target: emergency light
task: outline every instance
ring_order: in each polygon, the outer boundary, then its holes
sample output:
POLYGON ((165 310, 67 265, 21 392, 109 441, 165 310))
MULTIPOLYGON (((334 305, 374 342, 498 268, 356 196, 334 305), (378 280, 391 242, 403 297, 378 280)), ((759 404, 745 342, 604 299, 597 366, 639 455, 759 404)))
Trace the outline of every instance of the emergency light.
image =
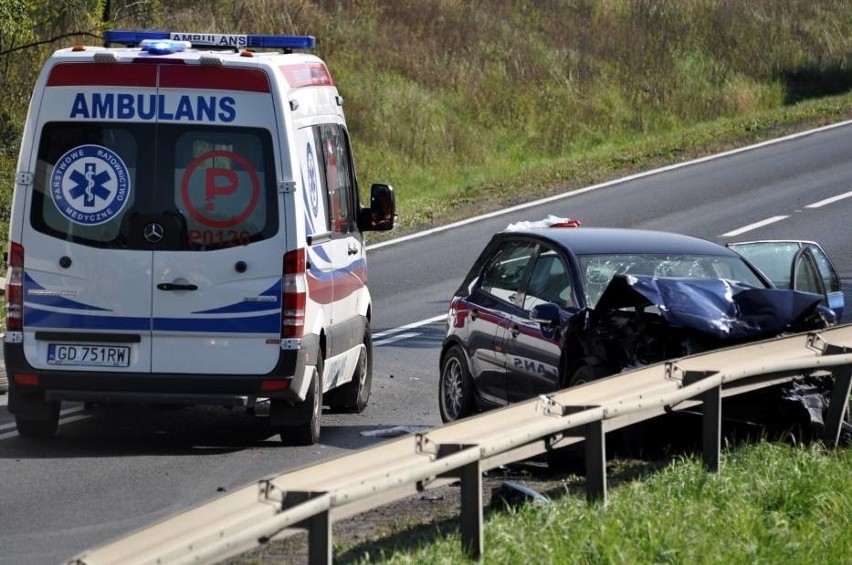
POLYGON ((182 51, 188 47, 206 46, 231 49, 252 48, 293 49, 313 49, 315 45, 315 37, 311 36, 228 34, 194 33, 155 31, 131 31, 109 30, 104 33, 104 43, 113 43, 131 46, 139 46, 153 54, 166 54, 182 51))

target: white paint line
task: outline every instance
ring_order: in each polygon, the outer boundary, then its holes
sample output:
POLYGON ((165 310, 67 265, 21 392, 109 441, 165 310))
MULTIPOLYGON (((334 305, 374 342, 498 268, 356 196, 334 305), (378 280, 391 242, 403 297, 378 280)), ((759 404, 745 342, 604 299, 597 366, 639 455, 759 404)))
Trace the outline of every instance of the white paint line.
POLYGON ((398 238, 368 246, 367 251, 423 237, 475 222, 551 202, 576 196, 587 192, 662 173, 722 158, 822 132, 841 127, 852 125, 852 119, 814 129, 766 141, 749 146, 666 166, 583 188, 493 212, 465 220, 419 232, 398 238))
POLYGON ((721 235, 722 238, 730 237, 734 237, 755 229, 780 221, 789 217, 788 215, 779 215, 781 216, 776 216, 751 224, 721 235))
POLYGON ((415 322, 389 330, 372 334, 373 340, 381 339, 381 338, 411 329, 417 328, 440 321, 447 319, 445 314, 434 317, 415 322))
POLYGON ((842 200, 846 198, 852 197, 852 191, 842 194, 838 195, 804 206, 807 208, 819 208, 826 205, 842 200))
POLYGON ((416 332, 407 332, 390 337, 374 342, 373 345, 376 346, 388 345, 389 344, 407 339, 421 335, 420 333, 416 332))

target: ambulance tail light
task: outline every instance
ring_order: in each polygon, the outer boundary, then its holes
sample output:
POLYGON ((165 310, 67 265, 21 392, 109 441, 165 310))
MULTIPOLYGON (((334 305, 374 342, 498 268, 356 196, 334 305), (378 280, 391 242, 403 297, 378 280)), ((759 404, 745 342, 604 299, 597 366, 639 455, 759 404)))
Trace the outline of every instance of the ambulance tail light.
POLYGON ((301 248, 288 252, 284 255, 283 262, 282 291, 282 307, 281 338, 302 338, 304 330, 307 282, 305 248, 301 248))
POLYGON ((23 290, 24 248, 19 244, 11 242, 9 252, 9 261, 5 291, 6 299, 6 330, 9 332, 19 332, 23 330, 22 317, 23 319, 23 290))

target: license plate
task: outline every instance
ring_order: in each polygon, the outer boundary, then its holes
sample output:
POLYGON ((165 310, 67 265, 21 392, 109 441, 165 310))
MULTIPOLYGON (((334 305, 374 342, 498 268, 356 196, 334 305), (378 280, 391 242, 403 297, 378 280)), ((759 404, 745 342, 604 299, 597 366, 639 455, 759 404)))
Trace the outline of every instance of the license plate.
POLYGON ((99 366, 114 367, 128 367, 130 360, 130 346, 115 346, 67 344, 48 344, 47 363, 57 365, 99 366))

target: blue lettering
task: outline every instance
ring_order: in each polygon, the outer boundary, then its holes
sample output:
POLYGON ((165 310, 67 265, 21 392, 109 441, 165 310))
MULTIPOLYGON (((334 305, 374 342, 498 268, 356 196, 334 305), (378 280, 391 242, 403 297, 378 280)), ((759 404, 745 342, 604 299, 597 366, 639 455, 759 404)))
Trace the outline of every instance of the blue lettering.
POLYGON ((174 115, 167 112, 165 106, 165 95, 158 95, 157 114, 158 119, 163 120, 170 120, 174 119, 174 115))
POLYGON ((84 93, 78 93, 75 97, 69 118, 89 118, 90 116, 86 99, 84 93))
POLYGON ((236 116, 235 103, 234 97, 226 96, 221 99, 219 105, 220 111, 217 118, 224 122, 233 122, 236 116))
POLYGON ((112 119, 114 114, 114 95, 109 93, 107 94, 94 93, 92 96, 92 118, 99 119, 112 119))
POLYGON ((176 108, 169 108, 165 94, 96 93, 77 93, 74 98, 70 112, 70 118, 90 119, 149 120, 155 119, 164 120, 220 122, 233 122, 236 118, 236 101, 234 97, 199 96, 195 97, 184 95, 178 98, 176 108))
POLYGON ((186 119, 192 121, 195 119, 192 104, 190 100, 187 96, 182 96, 179 100, 177 109, 174 116, 176 120, 186 119))
POLYGON ((144 120, 148 120, 153 119, 156 111, 156 99, 155 95, 147 95, 139 94, 137 97, 137 106, 136 110, 139 117, 144 120), (149 103, 147 110, 145 107, 146 98, 149 103))
POLYGON ((117 95, 117 119, 132 119, 135 113, 134 108, 134 97, 130 94, 123 93, 117 95))
POLYGON ((216 101, 215 97, 204 98, 199 96, 197 100, 197 115, 196 119, 199 121, 215 121, 215 114, 214 112, 216 101))

